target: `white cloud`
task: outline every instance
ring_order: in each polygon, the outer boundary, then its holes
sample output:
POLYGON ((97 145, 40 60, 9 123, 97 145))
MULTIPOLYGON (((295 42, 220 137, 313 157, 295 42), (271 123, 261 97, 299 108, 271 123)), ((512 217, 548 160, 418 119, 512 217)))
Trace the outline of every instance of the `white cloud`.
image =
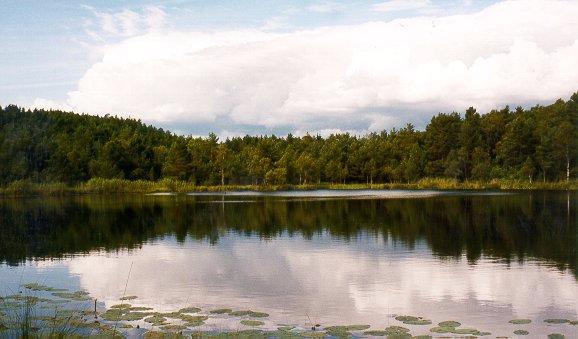
POLYGON ((94 64, 81 79, 76 90, 70 93, 66 104, 78 111, 105 114, 131 115, 149 122, 171 123, 180 122, 204 124, 211 130, 226 120, 228 133, 235 132, 236 125, 278 128, 294 131, 353 130, 370 130, 399 126, 409 121, 422 121, 438 111, 462 110, 472 105, 483 111, 506 104, 532 103, 566 97, 578 88, 578 20, 578 2, 532 1, 511 1, 493 5, 477 13, 442 17, 420 17, 347 26, 326 27, 283 34, 251 30, 219 32, 150 32, 104 47, 102 60, 94 64))
POLYGON ((374 10, 380 12, 395 12, 411 10, 420 10, 432 8, 431 0, 389 0, 384 2, 376 4, 373 7, 374 10))
POLYGON ((115 13, 99 11, 90 6, 84 5, 82 7, 92 12, 98 22, 93 24, 92 20, 88 20, 85 24, 85 30, 88 35, 98 40, 104 40, 102 36, 111 35, 109 36, 130 37, 151 31, 155 31, 163 28, 165 24, 166 14, 162 8, 153 6, 148 6, 139 11, 135 11, 127 9, 115 13))
POLYGON ((65 103, 63 103, 51 100, 40 98, 36 98, 32 104, 32 107, 50 110, 50 109, 66 111, 73 111, 73 110, 70 106, 65 103))

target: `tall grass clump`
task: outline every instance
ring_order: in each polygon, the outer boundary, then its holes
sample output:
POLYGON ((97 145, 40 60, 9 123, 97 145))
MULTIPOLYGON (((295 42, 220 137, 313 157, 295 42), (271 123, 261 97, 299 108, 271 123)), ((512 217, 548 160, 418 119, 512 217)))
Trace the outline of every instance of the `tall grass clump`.
POLYGON ((74 194, 145 194, 167 192, 177 193, 200 192, 247 191, 313 190, 324 189, 356 190, 361 189, 414 189, 465 190, 578 190, 578 180, 550 182, 533 181, 514 179, 494 179, 486 181, 461 181, 450 178, 423 178, 414 182, 368 183, 313 183, 294 185, 287 184, 281 185, 271 185, 267 184, 251 185, 198 185, 193 182, 167 178, 157 181, 118 179, 93 178, 88 181, 71 186, 63 183, 34 183, 28 180, 18 180, 0 188, 0 197, 51 196, 62 196, 74 194))

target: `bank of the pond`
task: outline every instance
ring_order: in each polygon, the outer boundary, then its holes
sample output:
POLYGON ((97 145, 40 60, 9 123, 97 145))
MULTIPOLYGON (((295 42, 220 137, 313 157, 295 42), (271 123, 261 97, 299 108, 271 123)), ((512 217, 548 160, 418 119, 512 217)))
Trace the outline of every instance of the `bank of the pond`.
POLYGON ((198 185, 192 182, 167 179, 156 181, 93 178, 83 183, 76 184, 54 183, 37 183, 20 180, 0 187, 0 196, 16 197, 21 196, 61 196, 77 194, 117 194, 121 193, 144 194, 167 192, 179 193, 198 192, 245 191, 272 191, 334 189, 345 190, 372 189, 427 189, 450 190, 578 190, 578 180, 549 182, 496 179, 489 181, 469 181, 461 182, 456 180, 441 178, 427 178, 411 183, 375 183, 371 184, 357 183, 320 183, 293 185, 198 185))

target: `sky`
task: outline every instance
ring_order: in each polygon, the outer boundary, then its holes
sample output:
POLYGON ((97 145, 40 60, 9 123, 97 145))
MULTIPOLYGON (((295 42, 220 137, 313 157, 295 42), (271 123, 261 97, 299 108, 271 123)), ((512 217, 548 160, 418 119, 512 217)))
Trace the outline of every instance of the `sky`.
POLYGON ((242 1, 198 0, 138 1, 0 0, 0 105, 15 104, 27 107, 54 108, 92 114, 131 117, 185 135, 206 135, 210 132, 226 137, 248 134, 328 134, 342 132, 360 134, 412 124, 421 129, 438 112, 462 112, 472 105, 482 113, 505 106, 529 106, 568 97, 578 89, 578 1, 536 0, 519 1, 429 0, 391 0, 357 1, 318 0, 242 1))

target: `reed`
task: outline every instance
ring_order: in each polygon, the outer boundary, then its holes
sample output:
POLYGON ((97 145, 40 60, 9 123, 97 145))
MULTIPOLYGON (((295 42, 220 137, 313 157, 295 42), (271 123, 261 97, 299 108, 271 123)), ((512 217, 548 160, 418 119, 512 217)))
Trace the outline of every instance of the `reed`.
POLYGON ((75 194, 146 194, 166 192, 178 193, 197 192, 252 191, 310 190, 325 189, 357 190, 362 189, 411 189, 420 190, 427 189, 450 190, 578 190, 578 180, 551 182, 532 182, 520 180, 496 179, 485 181, 466 181, 462 182, 454 179, 444 178, 424 178, 415 182, 405 183, 401 182, 387 183, 376 183, 372 184, 366 183, 322 183, 295 185, 197 185, 192 182, 170 179, 164 179, 157 181, 114 179, 93 178, 85 182, 73 185, 58 182, 54 183, 35 183, 25 180, 18 180, 0 188, 0 196, 11 197, 38 196, 63 196, 75 194))

